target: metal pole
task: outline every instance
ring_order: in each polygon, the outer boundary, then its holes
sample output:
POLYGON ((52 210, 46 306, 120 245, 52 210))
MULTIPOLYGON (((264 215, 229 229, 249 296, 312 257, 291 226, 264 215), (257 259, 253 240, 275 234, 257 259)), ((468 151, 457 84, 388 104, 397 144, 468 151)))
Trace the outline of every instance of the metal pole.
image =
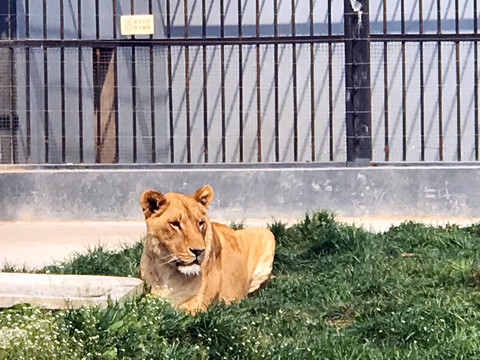
POLYGON ((346 93, 346 118, 347 152, 347 165, 352 166, 364 166, 369 165, 372 158, 371 121, 370 57, 369 44, 370 37, 369 26, 369 9, 368 0, 344 0, 345 59, 346 93))

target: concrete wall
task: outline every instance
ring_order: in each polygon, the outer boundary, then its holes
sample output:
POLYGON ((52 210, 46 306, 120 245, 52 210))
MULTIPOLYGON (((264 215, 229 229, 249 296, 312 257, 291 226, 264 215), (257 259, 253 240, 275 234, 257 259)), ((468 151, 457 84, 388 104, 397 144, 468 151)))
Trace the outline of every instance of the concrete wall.
POLYGON ((200 166, 195 168, 172 167, 161 169, 123 170, 13 170, 0 172, 0 220, 41 220, 50 219, 73 220, 142 220, 139 198, 144 189, 153 188, 163 192, 174 191, 191 193, 204 184, 210 184, 216 192, 210 213, 212 217, 229 219, 260 218, 264 219, 300 217, 308 210, 328 209, 342 216, 400 216, 404 217, 423 216, 451 217, 455 216, 480 217, 480 188, 475 184, 480 184, 480 166, 422 167, 379 167, 357 168, 280 167, 274 168, 250 167, 225 168, 200 166))

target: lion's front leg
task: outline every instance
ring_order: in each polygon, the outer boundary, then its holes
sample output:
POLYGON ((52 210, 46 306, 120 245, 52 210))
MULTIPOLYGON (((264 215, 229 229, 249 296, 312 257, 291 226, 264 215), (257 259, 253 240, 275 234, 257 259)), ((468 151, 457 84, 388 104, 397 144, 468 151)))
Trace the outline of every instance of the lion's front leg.
POLYGON ((207 310, 207 306, 201 301, 196 297, 194 297, 194 298, 185 302, 184 302, 178 306, 179 308, 180 309, 185 311, 193 315, 194 315, 198 312, 203 312, 207 310))

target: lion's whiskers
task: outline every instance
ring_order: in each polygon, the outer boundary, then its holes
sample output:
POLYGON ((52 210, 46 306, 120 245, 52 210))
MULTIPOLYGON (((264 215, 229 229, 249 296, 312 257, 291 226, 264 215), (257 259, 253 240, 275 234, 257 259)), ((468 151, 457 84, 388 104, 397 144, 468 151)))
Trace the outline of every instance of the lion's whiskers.
POLYGON ((169 260, 164 261, 159 264, 159 266, 161 266, 176 262, 179 259, 174 255, 170 254, 159 258, 160 261, 167 259, 169 260))

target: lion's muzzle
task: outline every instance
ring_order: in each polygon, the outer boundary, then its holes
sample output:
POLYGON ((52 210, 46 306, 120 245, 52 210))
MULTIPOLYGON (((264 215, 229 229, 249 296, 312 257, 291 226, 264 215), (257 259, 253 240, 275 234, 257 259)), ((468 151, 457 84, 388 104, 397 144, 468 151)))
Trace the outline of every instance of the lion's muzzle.
POLYGON ((194 256, 193 261, 186 261, 179 259, 175 262, 177 269, 182 273, 186 275, 198 275, 200 272, 200 266, 204 258, 204 249, 196 248, 190 248, 189 250, 194 256))

